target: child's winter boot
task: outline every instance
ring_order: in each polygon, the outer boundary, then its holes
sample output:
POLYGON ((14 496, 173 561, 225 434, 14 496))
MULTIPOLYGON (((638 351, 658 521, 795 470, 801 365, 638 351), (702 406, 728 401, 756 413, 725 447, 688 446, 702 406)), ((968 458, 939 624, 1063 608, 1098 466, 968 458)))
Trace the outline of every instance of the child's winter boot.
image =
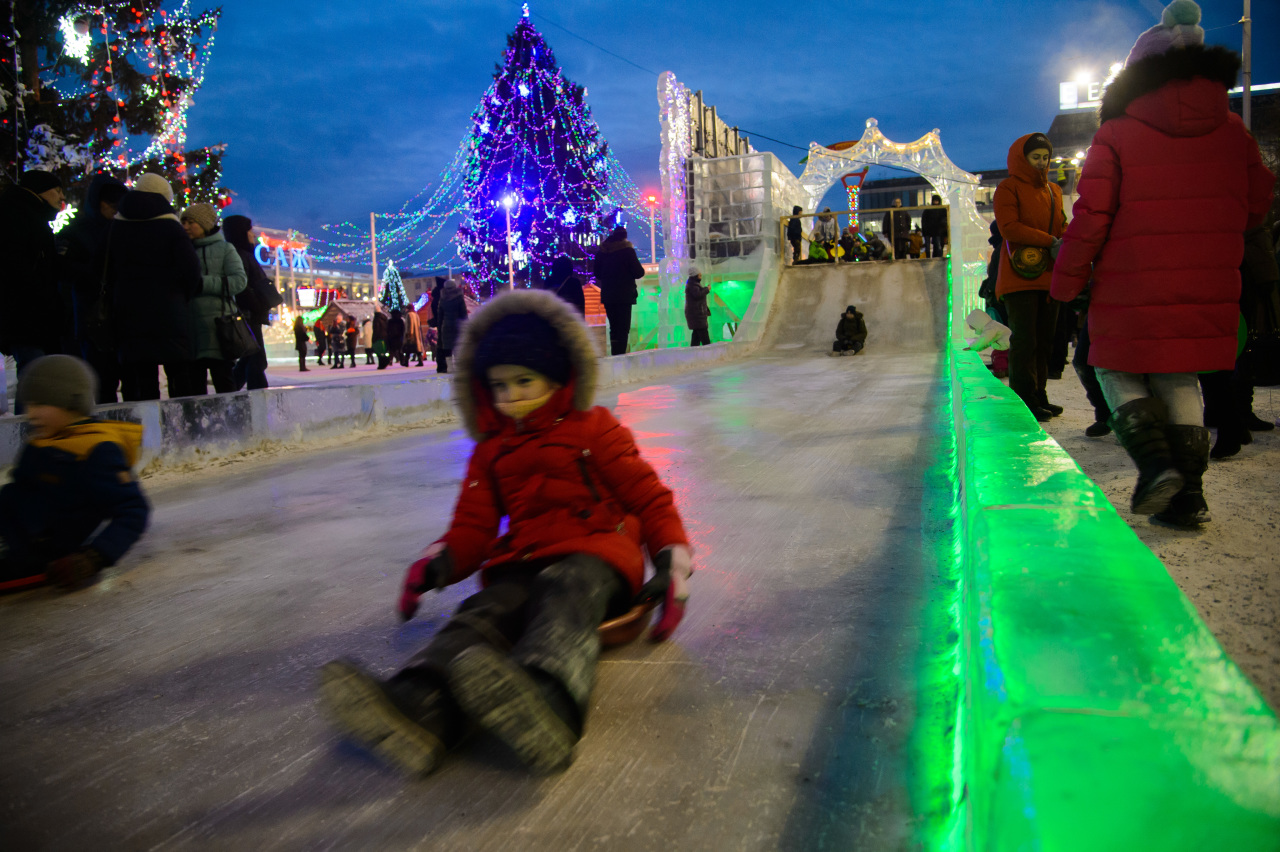
POLYGON ((465 732, 465 717, 446 691, 409 671, 384 682, 374 678, 348 660, 333 660, 320 669, 321 704, 332 721, 355 742, 372 753, 412 775, 422 776, 434 771, 449 750, 461 740, 465 732))
POLYGON ((461 652, 449 666, 450 689, 465 713, 475 722, 505 742, 525 765, 538 774, 547 774, 565 769, 571 762, 573 749, 580 735, 574 707, 561 686, 548 676, 525 669, 496 650, 486 645, 475 645, 461 652))

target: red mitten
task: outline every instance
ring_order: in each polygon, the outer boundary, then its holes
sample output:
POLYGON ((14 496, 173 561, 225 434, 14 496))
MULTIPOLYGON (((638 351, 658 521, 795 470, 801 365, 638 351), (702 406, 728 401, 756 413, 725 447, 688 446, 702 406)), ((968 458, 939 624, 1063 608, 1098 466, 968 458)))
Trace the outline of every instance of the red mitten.
POLYGON ((691 551, 686 546, 677 545, 666 549, 658 556, 670 558, 670 582, 666 589, 660 618, 650 631, 650 642, 660 642, 666 640, 674 631, 682 619, 689 594, 687 585, 687 581, 692 571, 691 551))
POLYGON ((412 618, 418 609, 421 595, 430 590, 443 588, 450 583, 452 572, 452 563, 447 551, 442 544, 437 543, 426 550, 420 558, 410 565, 405 577, 400 597, 397 606, 397 610, 402 619, 406 621, 412 618))

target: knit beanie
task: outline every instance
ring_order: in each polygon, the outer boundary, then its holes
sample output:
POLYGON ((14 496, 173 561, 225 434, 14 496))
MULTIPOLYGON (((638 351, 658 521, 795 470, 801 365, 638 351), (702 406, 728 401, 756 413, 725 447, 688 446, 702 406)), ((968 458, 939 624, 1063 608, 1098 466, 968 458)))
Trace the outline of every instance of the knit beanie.
POLYGON ((56 354, 41 357, 30 363, 22 372, 19 379, 18 396, 24 407, 35 405, 49 405, 87 415, 92 415, 96 398, 96 377, 90 367, 79 359, 68 355, 56 354))
POLYGON ((555 329, 542 317, 532 313, 520 313, 506 316, 498 320, 481 339, 475 350, 473 375, 484 378, 489 368, 501 365, 514 365, 526 367, 561 385, 566 385, 572 373, 569 354, 555 329))
POLYGON ((49 190, 63 186, 58 177, 51 172, 33 169, 23 172, 20 181, 20 186, 38 195, 49 190))
POLYGON ((203 229, 206 235, 210 234, 217 230, 219 226, 217 213, 211 205, 206 203, 196 203, 187 207, 182 213, 180 219, 193 221, 203 229))
POLYGON ((1203 29, 1198 25, 1201 19, 1201 9, 1194 0, 1173 0, 1163 11, 1160 23, 1141 34, 1136 41, 1125 62, 1126 68, 1148 56, 1162 54, 1173 48, 1182 48, 1191 45, 1203 45, 1205 36, 1203 29))
POLYGON ((113 180, 104 183, 100 188, 98 197, 100 201, 115 206, 127 191, 127 189, 123 184, 113 180))
POLYGON ((1033 133, 1023 145, 1023 156, 1029 155, 1033 151, 1039 149, 1047 149, 1052 156, 1053 148, 1051 143, 1045 135, 1041 133, 1033 133))
POLYGON ((134 191, 158 194, 164 197, 166 201, 173 203, 173 191, 168 181, 161 176, 153 173, 145 173, 136 180, 133 186, 134 191))

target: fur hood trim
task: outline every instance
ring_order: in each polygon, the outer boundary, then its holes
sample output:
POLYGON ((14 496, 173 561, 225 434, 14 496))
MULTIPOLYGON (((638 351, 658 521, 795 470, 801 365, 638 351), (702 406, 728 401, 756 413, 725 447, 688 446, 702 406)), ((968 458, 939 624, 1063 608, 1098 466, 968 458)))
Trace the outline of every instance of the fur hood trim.
POLYGON ((597 250, 597 254, 609 253, 626 249, 630 249, 634 248, 633 244, 628 240, 607 241, 603 242, 597 250))
POLYGON ((1138 98, 1157 90, 1173 81, 1202 77, 1221 84, 1227 89, 1235 87, 1240 65, 1240 56, 1225 47, 1192 45, 1145 57, 1119 72, 1104 91, 1099 109, 1099 123, 1123 116, 1131 103, 1138 98))
POLYGON ((558 333, 561 344, 567 349, 573 372, 569 383, 572 388, 572 407, 580 411, 592 409, 597 381, 597 354, 590 331, 569 304, 554 294, 543 290, 520 289, 504 293, 485 304, 463 325, 457 352, 453 389, 454 402, 471 437, 478 442, 493 433, 480 424, 491 419, 487 416, 482 417, 482 408, 487 412, 492 408, 481 377, 473 375, 475 352, 480 341, 499 320, 509 315, 531 313, 541 317, 558 333))

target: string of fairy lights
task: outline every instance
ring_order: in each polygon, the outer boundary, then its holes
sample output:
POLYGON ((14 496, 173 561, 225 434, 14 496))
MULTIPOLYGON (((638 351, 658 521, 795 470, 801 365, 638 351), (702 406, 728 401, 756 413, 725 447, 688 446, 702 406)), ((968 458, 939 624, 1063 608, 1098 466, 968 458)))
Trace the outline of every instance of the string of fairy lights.
MULTIPOLYGON (((170 11, 160 7, 150 14, 133 2, 118 2, 75 6, 60 19, 58 26, 63 39, 63 56, 89 70, 87 74, 59 76, 49 83, 63 99, 83 101, 89 113, 106 103, 114 113, 107 131, 107 149, 94 152, 95 165, 123 171, 129 176, 143 164, 155 160, 171 162, 180 182, 179 201, 188 202, 187 117, 194 95, 203 84, 207 64, 213 50, 220 8, 193 14, 186 0, 170 11), (153 110, 161 116, 158 131, 145 135, 130 134, 120 111, 126 106, 116 68, 126 63, 142 73, 141 98, 130 107, 153 110), (95 43, 101 45, 101 60, 94 65, 95 43)), ((221 173, 212 176, 214 186, 221 184, 221 173)), ((223 146, 213 146, 214 152, 220 152, 223 146)))
MULTIPOLYGON (((392 213, 377 215, 376 241, 378 256, 392 258, 401 266, 436 268, 461 263, 476 294, 487 295, 508 277, 508 251, 514 268, 526 277, 544 275, 552 254, 595 245, 606 230, 620 219, 647 228, 645 200, 601 135, 585 102, 586 91, 568 80, 556 65, 554 56, 525 13, 509 41, 502 69, 472 112, 469 131, 438 179, 392 213), (450 224, 457 229, 448 242, 439 239, 450 224), (511 245, 507 244, 507 214, 511 214, 511 245)), ((367 226, 349 221, 325 226, 311 244, 312 256, 333 262, 362 263, 370 261, 371 245, 367 226)))

